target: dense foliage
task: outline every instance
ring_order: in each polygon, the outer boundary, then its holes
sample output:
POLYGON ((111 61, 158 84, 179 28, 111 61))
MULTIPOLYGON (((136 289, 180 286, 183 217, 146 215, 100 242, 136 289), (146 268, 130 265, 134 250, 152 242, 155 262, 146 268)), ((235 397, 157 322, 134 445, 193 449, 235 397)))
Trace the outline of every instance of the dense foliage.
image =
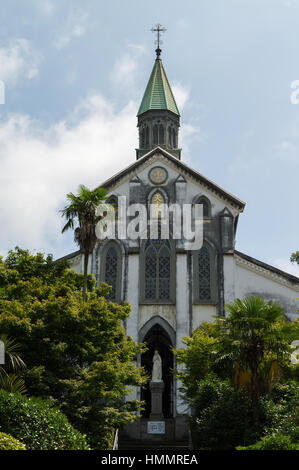
POLYGON ((299 444, 294 443, 289 436, 281 434, 275 434, 275 435, 263 437, 261 440, 254 444, 246 447, 240 446, 237 447, 237 450, 299 450, 299 444))
POLYGON ((6 433, 10 434, 23 443, 28 450, 89 450, 85 437, 72 427, 63 413, 56 408, 52 408, 50 404, 38 398, 28 398, 15 394, 10 394, 0 389, 0 430, 6 433))
POLYGON ((69 269, 66 260, 54 262, 51 256, 45 258, 42 254, 32 255, 27 251, 18 249, 9 253, 6 261, 0 260, 0 332, 14 338, 21 346, 22 355, 27 367, 23 374, 28 394, 49 399, 64 412, 75 428, 87 435, 92 448, 107 448, 113 428, 125 422, 136 419, 134 412, 141 406, 137 401, 125 402, 123 398, 129 391, 129 386, 142 384, 145 380, 143 370, 137 367, 135 357, 144 349, 130 338, 126 336, 123 325, 130 313, 130 306, 126 304, 120 305, 109 302, 105 298, 111 289, 103 284, 99 289, 95 289, 95 281, 92 276, 88 276, 88 294, 86 303, 82 298, 83 276, 69 269))
POLYGON ((26 449, 25 445, 10 435, 2 432, 0 432, 0 451, 5 450, 26 450, 26 449))
POLYGON ((217 318, 213 324, 205 323, 193 333, 193 337, 184 339, 186 348, 176 350, 178 369, 177 374, 182 382, 186 398, 193 410, 191 424, 194 442, 197 448, 222 449, 230 449, 236 446, 253 444, 265 435, 280 434, 288 435, 293 441, 298 430, 296 419, 296 404, 298 407, 298 382, 292 381, 296 376, 298 367, 290 364, 290 355, 292 351, 290 344, 298 335, 298 322, 287 322, 279 305, 256 297, 236 301, 228 309, 229 313, 228 317, 217 318))

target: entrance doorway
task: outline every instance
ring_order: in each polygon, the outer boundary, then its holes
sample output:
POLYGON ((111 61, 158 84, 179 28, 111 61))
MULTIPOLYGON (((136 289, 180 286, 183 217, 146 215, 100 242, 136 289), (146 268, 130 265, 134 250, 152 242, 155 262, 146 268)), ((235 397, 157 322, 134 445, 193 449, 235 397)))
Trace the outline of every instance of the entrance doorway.
MULTIPOLYGON (((162 360, 162 377, 164 384, 164 388, 162 400, 162 408, 164 417, 168 418, 173 416, 174 400, 173 402, 174 394, 174 389, 173 385, 174 383, 172 371, 174 368, 174 357, 171 348, 173 346, 168 334, 161 325, 155 324, 147 333, 142 341, 146 343, 148 350, 141 356, 141 364, 145 369, 148 375, 151 376, 152 370, 152 363, 155 349, 156 351, 157 349, 162 360)), ((141 389, 141 400, 145 401, 145 408, 143 412, 143 417, 149 418, 151 410, 151 394, 148 381, 145 387, 141 389)))

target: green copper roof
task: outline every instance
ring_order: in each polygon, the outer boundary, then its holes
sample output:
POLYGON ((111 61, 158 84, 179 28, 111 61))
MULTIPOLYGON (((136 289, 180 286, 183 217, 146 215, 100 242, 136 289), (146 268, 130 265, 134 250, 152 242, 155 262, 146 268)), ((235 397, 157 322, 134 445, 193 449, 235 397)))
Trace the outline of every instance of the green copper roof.
POLYGON ((138 116, 149 110, 168 110, 180 116, 179 111, 167 78, 161 59, 156 59, 152 72, 143 97, 137 116, 138 116))

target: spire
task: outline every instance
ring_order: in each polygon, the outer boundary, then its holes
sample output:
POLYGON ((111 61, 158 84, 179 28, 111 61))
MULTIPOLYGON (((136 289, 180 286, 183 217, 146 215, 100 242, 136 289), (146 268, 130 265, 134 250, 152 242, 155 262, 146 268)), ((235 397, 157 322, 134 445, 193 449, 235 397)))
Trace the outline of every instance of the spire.
POLYGON ((137 159, 152 149, 158 146, 164 148, 179 159, 181 151, 178 147, 178 135, 180 124, 180 114, 160 57, 161 53, 160 45, 162 44, 160 34, 167 30, 157 23, 156 28, 152 28, 152 31, 157 33, 157 40, 156 59, 140 106, 137 115, 138 119, 139 137, 139 149, 136 149, 137 155, 137 159))
MULTIPOLYGON (((170 111, 179 116, 180 114, 174 97, 167 77, 162 63, 161 59, 157 57, 148 83, 139 109, 137 115, 138 116, 149 110, 166 110, 170 111)), ((157 51, 161 51, 159 48, 157 51)))

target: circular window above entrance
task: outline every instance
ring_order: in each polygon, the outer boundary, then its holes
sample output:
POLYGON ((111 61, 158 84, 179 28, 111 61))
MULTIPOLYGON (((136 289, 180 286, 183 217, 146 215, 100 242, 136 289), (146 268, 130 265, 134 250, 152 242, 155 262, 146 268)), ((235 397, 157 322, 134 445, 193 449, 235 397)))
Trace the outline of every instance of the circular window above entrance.
POLYGON ((157 167, 152 168, 149 173, 149 178, 152 183, 157 185, 165 183, 168 177, 168 174, 165 168, 159 166, 155 166, 157 167))

